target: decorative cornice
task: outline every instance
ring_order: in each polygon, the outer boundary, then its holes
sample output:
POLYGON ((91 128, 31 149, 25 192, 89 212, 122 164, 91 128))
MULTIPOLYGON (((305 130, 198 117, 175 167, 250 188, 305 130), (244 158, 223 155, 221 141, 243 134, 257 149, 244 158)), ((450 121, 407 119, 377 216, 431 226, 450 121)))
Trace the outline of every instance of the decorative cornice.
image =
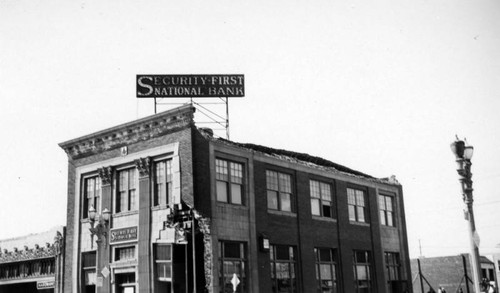
POLYGON ((165 135, 190 126, 194 124, 193 120, 195 108, 189 104, 174 109, 143 118, 82 137, 58 144, 60 145, 71 159, 77 159, 103 152, 108 150, 115 149, 138 142, 165 135))
POLYGON ((151 159, 148 157, 144 158, 140 158, 134 161, 139 172, 140 177, 148 177, 150 173, 151 163, 151 159))
POLYGON ((4 263, 8 263, 24 261, 29 260, 42 259, 55 257, 61 253, 63 249, 64 243, 64 238, 60 232, 58 231, 54 239, 54 244, 46 243, 44 247, 40 247, 37 243, 31 250, 28 246, 24 246, 24 250, 19 250, 18 248, 14 247, 12 251, 8 251, 7 249, 3 249, 3 251, 0 251, 0 264, 4 263))
POLYGON ((113 172, 113 168, 110 166, 106 167, 100 168, 98 170, 98 173, 102 183, 102 185, 107 185, 111 184, 112 180, 113 172))

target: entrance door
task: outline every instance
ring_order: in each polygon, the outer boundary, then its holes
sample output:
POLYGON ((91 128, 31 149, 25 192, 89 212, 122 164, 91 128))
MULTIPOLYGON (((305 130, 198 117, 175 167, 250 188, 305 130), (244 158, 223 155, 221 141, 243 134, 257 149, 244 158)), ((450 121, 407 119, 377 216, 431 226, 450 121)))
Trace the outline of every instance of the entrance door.
POLYGON ((129 273, 125 273, 115 274, 116 282, 116 291, 114 292, 121 293, 135 293, 136 291, 136 283, 135 274, 136 273, 133 272, 129 273))

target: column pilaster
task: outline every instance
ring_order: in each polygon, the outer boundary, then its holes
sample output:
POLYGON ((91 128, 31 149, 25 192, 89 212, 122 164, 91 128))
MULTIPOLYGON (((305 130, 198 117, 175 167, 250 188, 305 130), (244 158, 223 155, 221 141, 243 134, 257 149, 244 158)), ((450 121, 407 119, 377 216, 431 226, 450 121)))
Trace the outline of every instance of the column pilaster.
POLYGON ((140 293, 144 292, 147 293, 151 292, 151 285, 152 281, 150 261, 151 261, 151 237, 150 232, 151 210, 151 201, 150 190, 151 182, 150 178, 151 168, 151 159, 148 157, 145 158, 141 158, 135 161, 139 174, 139 213, 138 236, 138 282, 139 286, 138 291, 140 293))

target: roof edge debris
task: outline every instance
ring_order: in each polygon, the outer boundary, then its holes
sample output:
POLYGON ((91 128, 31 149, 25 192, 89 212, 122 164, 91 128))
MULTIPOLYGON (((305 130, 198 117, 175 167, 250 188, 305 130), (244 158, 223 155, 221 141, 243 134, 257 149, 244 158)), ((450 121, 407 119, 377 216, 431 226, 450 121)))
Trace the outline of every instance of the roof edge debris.
POLYGON ((204 129, 197 128, 204 137, 212 141, 229 145, 272 156, 279 157, 286 157, 301 162, 315 165, 319 167, 323 167, 347 174, 365 178, 370 180, 387 184, 400 185, 400 183, 396 180, 394 175, 386 178, 377 178, 367 174, 347 167, 317 156, 313 156, 306 153, 302 153, 280 149, 249 143, 241 143, 221 138, 216 138, 211 135, 204 129))

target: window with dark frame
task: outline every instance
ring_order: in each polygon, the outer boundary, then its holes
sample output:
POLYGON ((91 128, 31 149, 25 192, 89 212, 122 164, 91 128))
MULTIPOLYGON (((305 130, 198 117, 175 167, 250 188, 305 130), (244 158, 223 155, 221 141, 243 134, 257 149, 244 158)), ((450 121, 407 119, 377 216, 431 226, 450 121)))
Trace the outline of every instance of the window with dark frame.
POLYGON ((97 211, 100 211, 101 184, 101 179, 97 176, 93 176, 95 177, 84 178, 83 195, 83 205, 82 218, 84 219, 88 218, 88 212, 91 206, 97 211))
POLYGON ((137 171, 134 167, 129 169, 118 171, 118 184, 116 200, 116 211, 117 213, 136 210, 138 209, 138 204, 136 188, 136 175, 137 171))
POLYGON ((216 193, 217 201, 229 203, 239 205, 243 205, 243 164, 221 159, 216 159, 216 193))
POLYGON ((371 253, 368 251, 354 251, 353 255, 354 275, 354 287, 356 293, 367 293, 372 292, 371 269, 371 253))
POLYGON ((219 244, 219 271, 220 293, 231 293, 235 292, 240 293, 247 292, 246 262, 246 246, 244 242, 220 241, 219 244), (234 274, 237 276, 240 282, 235 291, 233 291, 233 286, 231 282, 234 274))
POLYGON ((317 290, 318 293, 338 293, 337 274, 337 261, 336 250, 329 248, 315 248, 316 262, 316 268, 317 290))
POLYGON ((172 160, 163 160, 155 163, 155 170, 154 179, 155 183, 154 188, 154 193, 153 206, 164 206, 168 204, 172 203, 172 182, 173 178, 172 171, 172 160))
POLYGON ((314 180, 310 180, 311 209, 312 215, 326 217, 330 218, 334 218, 333 207, 332 189, 330 184, 314 180))
POLYGON ((393 198, 392 196, 384 195, 379 195, 380 220, 382 225, 395 227, 394 217, 393 198))
POLYGON ((135 252, 135 246, 127 246, 125 247, 116 247, 115 250, 115 261, 125 261, 132 260, 136 259, 135 252))
POLYGON ((162 282, 172 282, 172 244, 156 244, 154 248, 155 249, 155 253, 156 275, 158 280, 162 282))
POLYGON ((274 171, 267 170, 266 173, 267 197, 267 203, 268 209, 273 210, 277 210, 281 211, 292 212, 292 196, 291 175, 274 171))
POLYGON ((298 286, 297 281, 298 277, 296 275, 297 270, 296 266, 295 253, 295 249, 293 246, 281 245, 271 245, 270 248, 271 277, 272 283, 272 292, 280 293, 283 292, 293 293, 298 292, 298 286))
POLYGON ((401 266, 399 253, 391 252, 385 252, 385 258, 387 273, 388 282, 397 281, 401 280, 400 275, 400 268, 401 266))
POLYGON ((96 279, 97 275, 96 270, 96 261, 97 263, 96 255, 96 251, 92 251, 88 252, 83 252, 81 260, 82 270, 82 292, 87 293, 91 292, 95 292, 96 288, 96 279))
POLYGON ((355 222, 367 223, 367 214, 366 205, 365 192, 357 189, 347 188, 348 206, 349 220, 355 222))

